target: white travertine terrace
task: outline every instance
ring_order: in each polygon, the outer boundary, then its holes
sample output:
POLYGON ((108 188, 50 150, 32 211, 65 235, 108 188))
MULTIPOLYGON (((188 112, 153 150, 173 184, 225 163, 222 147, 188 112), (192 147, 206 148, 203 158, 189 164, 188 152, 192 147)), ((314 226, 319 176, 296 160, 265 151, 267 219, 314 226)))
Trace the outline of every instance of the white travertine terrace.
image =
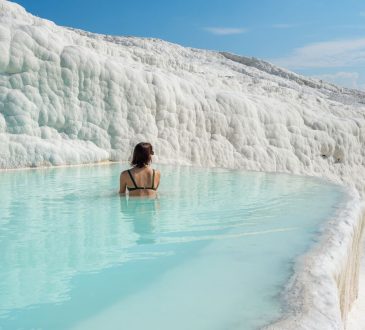
POLYGON ((363 222, 360 200, 365 194, 365 93, 338 87, 318 80, 303 77, 259 60, 225 53, 186 48, 160 40, 100 35, 58 26, 51 22, 31 15, 17 4, 0 0, 0 169, 75 164, 115 160, 127 160, 134 144, 142 140, 149 140, 155 147, 159 162, 202 165, 265 171, 276 171, 319 176, 344 185, 357 192, 332 227, 323 234, 323 244, 331 250, 317 250, 326 261, 315 275, 308 269, 313 251, 301 261, 288 293, 291 309, 285 320, 281 320, 281 330, 291 322, 297 322, 297 328, 309 329, 312 321, 332 329, 342 327, 351 303, 356 296, 359 239, 363 222), (311 300, 321 289, 328 293, 319 295, 316 303, 311 300), (319 314, 311 306, 322 308, 319 314))
POLYGON ((358 198, 349 191, 349 199, 335 217, 324 226, 320 243, 296 263, 295 272, 286 288, 285 303, 286 313, 281 320, 265 328, 266 330, 297 329, 306 329, 310 330, 323 329, 345 329, 346 320, 352 304, 357 297, 358 289, 361 238, 365 221, 365 211, 364 204, 359 202, 358 198))

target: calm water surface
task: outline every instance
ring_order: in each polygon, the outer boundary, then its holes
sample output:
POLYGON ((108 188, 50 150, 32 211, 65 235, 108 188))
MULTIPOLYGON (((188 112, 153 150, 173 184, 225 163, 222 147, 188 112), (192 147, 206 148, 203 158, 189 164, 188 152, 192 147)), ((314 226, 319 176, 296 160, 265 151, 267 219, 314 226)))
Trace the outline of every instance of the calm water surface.
POLYGON ((45 329, 216 330, 255 329, 281 315, 280 294, 291 273, 295 258, 309 249, 318 237, 318 230, 323 222, 333 215, 342 202, 344 193, 336 186, 311 178, 216 169, 208 170, 185 167, 160 167, 162 174, 159 198, 155 200, 127 199, 117 194, 119 174, 126 166, 118 165, 4 172, 0 174, 0 329, 45 329))

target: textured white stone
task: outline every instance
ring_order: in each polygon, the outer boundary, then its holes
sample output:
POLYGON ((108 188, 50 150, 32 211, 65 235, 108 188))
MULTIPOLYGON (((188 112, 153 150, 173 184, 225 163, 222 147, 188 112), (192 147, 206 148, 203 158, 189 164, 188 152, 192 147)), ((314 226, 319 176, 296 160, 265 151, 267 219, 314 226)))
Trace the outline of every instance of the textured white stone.
MULTIPOLYGON (((187 48, 159 40, 128 37, 105 36, 57 26, 51 22, 31 15, 17 4, 0 0, 0 168, 13 168, 86 163, 113 160, 128 160, 133 145, 145 139, 155 146, 157 162, 191 164, 266 171, 277 171, 320 176, 356 189, 363 197, 365 193, 365 93, 338 87, 315 79, 306 78, 259 60, 223 53, 187 48)), ((341 318, 332 299, 336 293, 332 285, 320 287, 331 291, 317 303, 330 306, 328 313, 311 314, 311 318, 301 319, 301 326, 309 328, 312 321, 324 325, 330 313, 334 324, 340 328, 341 318)), ((333 265, 341 264, 338 268, 330 266, 326 274, 340 278, 351 278, 343 269, 351 240, 345 240, 341 251, 333 265)), ((361 215, 346 211, 350 225, 347 230, 342 221, 336 228, 346 231, 356 244, 354 228, 359 228, 361 215)), ((333 247, 334 234, 321 246, 333 247)), ((305 271, 298 271, 297 276, 310 279, 305 271)), ((301 268, 308 269, 310 260, 301 268)), ((342 289, 338 278, 338 290, 342 289)), ((316 290, 315 286, 304 289, 316 290)))
POLYGON ((365 93, 340 88, 314 79, 302 77, 253 58, 246 58, 230 54, 186 48, 159 40, 128 37, 116 37, 101 35, 59 27, 51 22, 31 15, 17 4, 0 0, 0 135, 0 168, 7 168, 82 163, 109 160, 127 160, 136 141, 147 140, 155 145, 158 162, 167 162, 298 173, 320 176, 355 187, 363 193, 365 170, 365 93))
POLYGON ((349 324, 345 324, 351 307, 358 295, 359 265, 362 245, 361 239, 365 218, 365 203, 360 203, 356 191, 348 191, 348 200, 340 205, 340 209, 335 216, 323 226, 320 241, 307 253, 299 258, 295 265, 294 274, 286 287, 284 314, 282 319, 266 327, 265 330, 281 330, 285 329, 308 330, 323 330, 348 329, 344 325, 352 326, 351 330, 363 329, 359 312, 351 313, 349 324))

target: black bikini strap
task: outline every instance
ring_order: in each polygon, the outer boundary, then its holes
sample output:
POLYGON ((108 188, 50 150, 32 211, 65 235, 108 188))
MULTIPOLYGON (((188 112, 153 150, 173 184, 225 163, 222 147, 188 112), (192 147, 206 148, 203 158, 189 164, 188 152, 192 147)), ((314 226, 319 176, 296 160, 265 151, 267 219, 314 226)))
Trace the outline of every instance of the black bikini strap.
POLYGON ((155 174, 155 169, 153 169, 152 183, 152 187, 150 188, 154 189, 155 174))
POLYGON ((134 179, 134 178, 131 173, 129 169, 128 172, 128 173, 135 187, 135 188, 139 188, 138 187, 134 179))

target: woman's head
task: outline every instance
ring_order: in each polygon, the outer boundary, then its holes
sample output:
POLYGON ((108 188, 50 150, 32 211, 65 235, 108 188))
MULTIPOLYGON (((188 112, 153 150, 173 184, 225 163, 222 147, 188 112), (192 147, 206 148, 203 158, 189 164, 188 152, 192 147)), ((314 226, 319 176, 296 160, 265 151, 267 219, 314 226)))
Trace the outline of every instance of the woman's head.
POLYGON ((152 160, 152 155, 154 154, 153 149, 151 144, 147 142, 141 142, 136 145, 134 149, 133 156, 131 163, 133 166, 141 168, 145 166, 150 164, 152 160))

